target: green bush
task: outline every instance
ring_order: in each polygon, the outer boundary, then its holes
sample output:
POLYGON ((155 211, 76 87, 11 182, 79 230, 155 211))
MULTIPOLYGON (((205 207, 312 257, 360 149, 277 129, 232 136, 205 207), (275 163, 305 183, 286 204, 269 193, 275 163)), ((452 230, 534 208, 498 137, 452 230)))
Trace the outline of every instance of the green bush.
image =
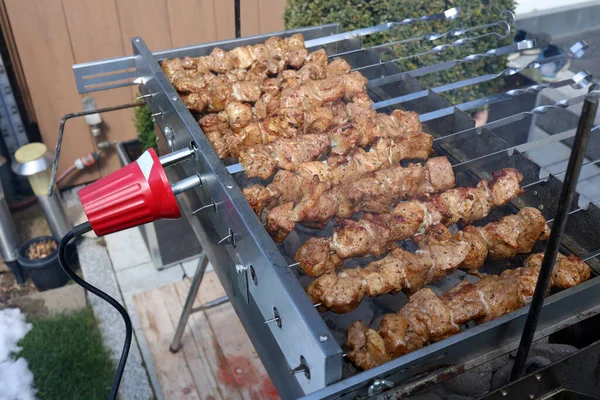
MULTIPOLYGON (((452 7, 460 7, 462 15, 454 21, 423 22, 397 28, 380 35, 363 37, 363 42, 366 46, 390 41, 419 36, 433 32, 442 33, 454 28, 462 28, 494 22, 500 19, 500 13, 505 9, 514 10, 515 0, 322 0, 288 0, 287 6, 284 16, 286 28, 291 28, 318 25, 328 23, 340 23, 345 30, 350 30, 408 18, 412 18, 441 12, 452 7)), ((461 59, 470 54, 481 53, 493 48, 504 46, 512 42, 513 34, 506 38, 501 38, 492 36, 472 42, 459 48, 454 48, 440 54, 421 57, 397 62, 398 67, 404 71, 453 59, 461 59)), ((503 70, 506 62, 505 57, 493 57, 474 63, 464 63, 452 69, 418 78, 422 85, 428 89, 444 84, 488 73, 497 73, 503 70)), ((458 104, 497 92, 502 84, 501 78, 485 83, 460 89, 442 94, 453 104, 458 104)), ((477 30, 460 37, 446 38, 432 42, 428 41, 420 41, 395 47, 396 57, 424 52, 440 44, 451 43, 460 38, 479 35, 491 30, 477 30)), ((497 27, 495 32, 502 32, 497 27)))
POLYGON ((146 105, 134 108, 134 123, 138 134, 138 138, 142 146, 142 152, 150 148, 154 148, 158 153, 158 149, 156 133, 150 110, 146 105))

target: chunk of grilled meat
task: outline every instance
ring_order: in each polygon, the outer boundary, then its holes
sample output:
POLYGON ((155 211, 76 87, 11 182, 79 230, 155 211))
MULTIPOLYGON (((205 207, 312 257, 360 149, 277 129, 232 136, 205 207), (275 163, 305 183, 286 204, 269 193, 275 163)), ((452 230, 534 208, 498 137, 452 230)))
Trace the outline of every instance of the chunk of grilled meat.
POLYGON ((250 81, 231 82, 218 76, 214 81, 197 91, 186 93, 181 92, 181 98, 188 109, 193 112, 200 113, 205 111, 214 112, 224 111, 228 103, 235 101, 240 102, 249 102, 253 103, 259 100, 263 92, 260 84, 250 81))
MULTIPOLYGON (((410 297, 409 302, 397 313, 384 316, 377 331, 357 321, 348 328, 346 345, 350 349, 346 356, 356 367, 362 370, 370 369, 396 358, 421 348, 432 342, 437 342, 460 332, 460 325, 473 321, 484 323, 516 310, 530 303, 534 291, 544 254, 538 253, 527 258, 523 267, 505 271, 500 275, 490 275, 473 284, 464 281, 440 297, 428 288, 422 289, 410 297)), ((566 256, 559 254, 554 267, 554 273, 550 284, 552 288, 564 289, 575 286, 590 278, 590 267, 575 256, 566 256)))
POLYGON ((195 58, 186 57, 182 60, 178 58, 163 61, 161 65, 164 72, 171 81, 182 76, 193 76, 210 72, 225 73, 237 69, 247 69, 257 63, 263 63, 267 66, 270 73, 275 74, 281 71, 287 66, 299 69, 307 58, 308 52, 304 44, 303 34, 296 34, 283 39, 276 37, 272 37, 266 40, 264 44, 249 45, 237 47, 228 52, 218 48, 214 48, 209 56, 203 56, 195 58))
POLYGON ((507 168, 494 172, 491 181, 481 180, 476 188, 461 188, 451 189, 436 195, 397 204, 389 214, 366 214, 358 221, 348 219, 339 221, 331 238, 311 238, 300 247, 295 255, 295 260, 305 272, 314 275, 314 271, 329 271, 337 266, 331 260, 338 262, 342 259, 353 257, 362 257, 372 254, 378 256, 394 249, 397 241, 407 239, 419 233, 425 233, 437 224, 451 225, 461 220, 466 224, 486 217, 493 207, 503 206, 522 192, 520 184, 523 177, 516 169, 507 168), (324 240, 329 243, 328 251, 318 254, 318 259, 312 248, 316 246, 322 249, 324 240), (336 257, 331 257, 330 253, 335 253, 336 257))
MULTIPOLYGON (((367 151, 359 148, 344 158, 345 163, 340 163, 339 157, 332 163, 332 157, 323 162, 316 161, 296 162, 298 154, 296 147, 292 148, 286 148, 273 155, 273 148, 269 149, 269 153, 262 158, 255 148, 243 153, 240 161, 249 177, 264 172, 260 168, 268 168, 264 176, 277 167, 281 168, 267 187, 256 185, 243 190, 244 195, 253 207, 257 215, 261 216, 264 208, 271 208, 289 201, 298 202, 316 185, 321 182, 330 187, 349 183, 376 170, 398 163, 401 159, 412 158, 426 159, 430 153, 433 140, 432 136, 422 133, 417 133, 395 139, 380 139, 367 151), (251 160, 244 159, 249 155, 253 156, 251 160), (268 160, 274 160, 273 164, 268 165, 268 160), (256 195, 262 200, 257 202, 256 195)), ((331 145, 326 135, 319 135, 323 140, 321 149, 331 145)), ((296 139, 302 139, 309 135, 304 135, 296 139)))
POLYGON ((364 268, 345 269, 339 273, 332 271, 320 276, 307 287, 307 293, 315 305, 321 303, 321 307, 340 313, 348 312, 359 306, 364 296, 374 297, 403 290, 414 292, 421 289, 428 284, 442 279, 458 268, 474 271, 481 267, 488 256, 493 259, 503 259, 530 252, 537 241, 548 239, 549 228, 539 210, 528 207, 520 210, 518 214, 507 216, 496 222, 492 222, 482 227, 469 226, 453 235, 444 225, 438 225, 429 234, 416 236, 420 248, 415 254, 398 248, 382 259, 371 263, 364 268))
POLYGON ((379 169, 388 165, 390 160, 385 158, 377 165, 361 164, 365 167, 357 172, 350 170, 351 174, 343 179, 335 175, 340 168, 332 168, 330 177, 319 174, 309 175, 300 188, 297 198, 302 198, 299 202, 290 201, 271 209, 266 219, 266 228, 275 241, 282 242, 299 222, 314 228, 323 229, 332 217, 347 218, 359 212, 385 213, 395 203, 406 198, 413 198, 446 190, 454 186, 454 176, 450 162, 444 156, 428 160, 425 165, 412 164, 405 168, 399 165, 387 168, 379 169), (338 186, 334 183, 342 181, 347 183, 338 186))

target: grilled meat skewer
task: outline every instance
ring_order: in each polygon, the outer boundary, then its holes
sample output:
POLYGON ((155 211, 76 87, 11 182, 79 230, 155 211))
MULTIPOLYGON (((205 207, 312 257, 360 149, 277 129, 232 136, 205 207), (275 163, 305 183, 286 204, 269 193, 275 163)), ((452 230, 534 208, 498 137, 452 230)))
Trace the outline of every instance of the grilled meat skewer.
POLYGON ((220 73, 206 72, 200 72, 196 67, 194 59, 187 58, 183 61, 176 59, 163 62, 163 70, 167 69, 167 74, 175 89, 182 93, 199 93, 216 79, 230 83, 250 81, 263 85, 262 92, 274 94, 288 87, 296 88, 303 82, 309 80, 319 80, 349 74, 352 68, 344 59, 336 59, 328 63, 327 55, 324 50, 318 50, 308 55, 305 65, 298 70, 291 69, 282 71, 273 77, 266 62, 260 61, 253 63, 249 69, 239 68, 220 73))
POLYGON ((316 277, 323 273, 332 271, 343 265, 343 259, 354 257, 362 257, 372 254, 378 256, 396 248, 396 242, 407 239, 419 233, 426 233, 433 226, 440 223, 449 226, 461 220, 467 224, 486 217, 493 207, 503 206, 523 191, 519 186, 523 177, 516 169, 507 168, 494 172, 491 181, 481 180, 476 188, 456 188, 425 198, 401 203, 395 206, 390 213, 380 214, 366 214, 358 221, 348 219, 339 221, 334 229, 333 236, 328 238, 311 238, 300 247, 293 258, 309 276, 316 277))
MULTIPOLYGON (((262 93, 276 94, 275 90, 279 90, 281 83, 278 79, 261 79, 257 76, 255 80, 232 81, 227 75, 224 76, 205 76, 199 80, 183 80, 175 81, 174 85, 179 92, 187 108, 196 113, 209 112, 217 112, 225 110, 228 104, 235 101, 254 103, 260 101, 262 93)), ((282 90, 279 99, 280 107, 296 107, 300 106, 307 109, 345 98, 349 100, 355 95, 365 90, 367 81, 357 70, 349 74, 318 80, 306 80, 296 87, 287 87, 282 90)))
POLYGON ((282 138, 292 138, 311 133, 328 133, 334 143, 339 147, 333 154, 345 154, 355 147, 358 139, 368 143, 366 136, 374 137, 383 135, 394 136, 405 134, 408 129, 420 130, 421 126, 415 113, 399 111, 390 116, 378 117, 376 112, 371 108, 372 102, 365 92, 353 97, 353 102, 347 105, 337 102, 331 105, 306 110, 294 107, 279 108, 270 115, 262 119, 254 120, 254 114, 249 106, 238 103, 230 103, 226 112, 206 115, 198 122, 220 158, 232 157, 239 158, 245 152, 250 152, 253 147, 263 144, 268 144, 282 138), (355 122, 365 133, 359 136, 348 123, 351 117, 355 122), (373 115, 372 119, 360 116, 362 114, 373 115), (231 123, 242 128, 230 129, 231 123), (368 121, 378 121, 378 125, 368 121), (236 106, 236 111, 230 110, 236 106), (245 112, 240 111, 247 107, 245 112))
POLYGON ((475 271, 483 265, 486 258, 501 259, 531 252, 534 244, 539 240, 546 240, 550 231, 539 209, 527 207, 520 210, 518 214, 507 216, 496 222, 492 222, 483 227, 468 226, 453 235, 444 225, 437 225, 429 234, 414 236, 420 248, 415 254, 402 249, 396 249, 382 259, 371 263, 363 268, 358 267, 337 272, 331 272, 321 276, 312 282, 306 289, 308 295, 314 304, 321 304, 323 308, 339 313, 349 312, 359 306, 364 296, 374 297, 407 289, 413 293, 428 284, 442 279, 458 268, 475 271))
MULTIPOLYGON (((358 212, 384 213, 389 211, 390 206, 405 198, 416 198, 423 195, 437 193, 452 188, 455 183, 452 166, 445 156, 428 160, 424 165, 412 164, 405 168, 399 165, 383 169, 375 168, 364 168, 360 174, 352 173, 342 181, 346 183, 339 186, 340 179, 317 173, 310 176, 311 180, 301 185, 301 201, 293 200, 279 205, 271 209, 266 219, 266 229, 277 242, 283 241, 299 222, 312 228, 323 229, 332 217, 347 218, 358 212)), ((289 187, 286 193, 290 192, 289 187)))
MULTIPOLYGON (((411 157, 411 147, 422 149, 427 149, 427 156, 431 152, 432 136, 421 133, 421 127, 416 113, 395 110, 391 115, 375 114, 372 118, 368 112, 361 113, 362 107, 356 106, 351 124, 337 127, 331 130, 326 134, 333 145, 329 149, 329 165, 333 166, 347 162, 347 156, 356 151, 357 147, 375 146, 375 142, 382 138, 394 138, 394 148, 401 146, 408 146, 403 152, 403 158, 411 158, 420 159, 421 149, 411 157), (402 137, 406 139, 403 145, 402 137), (407 145, 408 141, 414 144, 407 145)), ((248 177, 270 178, 278 169, 294 170, 299 163, 318 160, 323 155, 319 153, 303 151, 300 147, 294 145, 296 141, 301 141, 303 134, 294 138, 276 140, 267 145, 257 145, 241 150, 238 159, 248 177), (274 150, 280 148, 290 149, 284 154, 274 150)), ((213 130, 209 128, 205 132, 217 150, 223 148, 213 136, 213 130)), ((220 154, 224 154, 227 150, 222 150, 220 154)), ((397 157, 393 155, 387 158, 397 157)), ((354 103, 350 103, 347 108, 354 103)))
MULTIPOLYGON (((210 72, 225 73, 238 69, 247 69, 256 63, 264 63, 270 73, 275 74, 283 70, 287 66, 294 68, 300 68, 307 59, 308 52, 304 44, 303 34, 295 34, 286 38, 270 37, 264 43, 237 47, 228 52, 218 48, 214 48, 209 56, 204 56, 193 58, 187 57, 182 60, 178 58, 162 61, 162 69, 171 81, 182 76, 194 76, 210 72)), ((325 62, 327 58, 325 53, 325 62)))
MULTIPOLYGON (((475 284, 462 282, 440 297, 428 288, 422 289, 410 297, 409 302, 397 313, 384 315, 378 331, 366 326, 359 321, 353 323, 348 329, 346 344, 350 350, 346 355, 356 367, 362 370, 370 369, 403 355, 419 349, 430 343, 442 340, 460 332, 460 325, 473 321, 484 323, 518 309, 530 303, 535 288, 544 253, 536 253, 527 258, 523 267, 505 271, 500 275, 487 275, 475 284)), ((578 285, 590 278, 590 267, 577 257, 559 254, 555 264, 550 288, 565 289, 578 285)))
MULTIPOLYGON (((376 170, 398 163, 403 159, 426 159, 430 155, 433 138, 429 135, 421 133, 417 133, 395 139, 379 139, 367 152, 360 147, 347 156, 341 157, 331 157, 323 162, 318 161, 283 164, 281 155, 278 157, 280 169, 268 186, 256 185, 243 190, 244 195, 259 217, 265 207, 271 208, 288 201, 299 202, 310 188, 315 178, 331 186, 347 184, 376 170)), ((265 164, 253 164, 261 169, 265 164)), ((328 138, 323 144, 329 144, 328 138)), ((300 139, 308 135, 298 137, 300 139)))

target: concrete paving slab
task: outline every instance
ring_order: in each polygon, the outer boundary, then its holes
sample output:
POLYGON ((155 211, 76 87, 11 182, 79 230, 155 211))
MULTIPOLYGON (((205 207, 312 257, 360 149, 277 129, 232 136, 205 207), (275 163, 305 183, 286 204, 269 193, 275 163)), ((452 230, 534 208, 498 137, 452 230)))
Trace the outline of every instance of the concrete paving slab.
POLYGON ((142 237, 140 230, 136 227, 108 235, 104 237, 113 266, 116 271, 120 271, 125 269, 134 267, 151 261, 151 257, 149 252, 142 237))
POLYGON ((11 301, 11 305, 19 307, 30 317, 35 318, 60 313, 68 313, 79 310, 86 307, 86 303, 85 290, 81 287, 75 284, 71 284, 63 287, 36 293, 20 297, 11 301))
POLYGON ((156 270, 152 262, 148 262, 129 268, 116 271, 116 276, 123 294, 134 294, 138 293, 182 280, 184 276, 184 272, 180 264, 174 266, 163 270, 156 270))
MULTIPOLYGON (((182 267, 186 275, 187 276, 191 278, 193 277, 198 266, 199 261, 199 257, 188 261, 182 262, 182 267)), ((213 267, 211 263, 210 262, 208 263, 206 272, 212 271, 213 267)))

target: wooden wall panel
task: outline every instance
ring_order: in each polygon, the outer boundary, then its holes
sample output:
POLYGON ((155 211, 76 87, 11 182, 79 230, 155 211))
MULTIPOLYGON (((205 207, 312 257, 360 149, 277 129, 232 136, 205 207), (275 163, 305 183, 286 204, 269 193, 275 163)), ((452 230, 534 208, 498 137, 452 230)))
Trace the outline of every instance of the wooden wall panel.
MULTIPOLYGON (((78 63, 117 57, 125 55, 124 47, 115 0, 63 0, 64 9, 75 62, 78 63)), ((136 133, 133 121, 133 110, 129 109, 103 114, 102 137, 110 141, 122 141, 135 138, 136 133)), ((133 96, 130 88, 121 88, 115 90, 96 92, 86 95, 95 98, 98 107, 105 107, 118 104, 123 104, 133 100, 133 96)), ((104 153, 99 162, 100 174, 105 175, 120 167, 120 163, 114 146, 110 151, 104 153)), ((78 180, 74 175, 71 179, 67 178, 64 183, 67 187, 78 180)))
MULTIPOLYGON (((235 39, 234 2, 231 0, 214 0, 215 6, 215 20, 217 23, 217 40, 235 39)), ((242 27, 244 23, 243 13, 242 13, 242 27)))
MULTIPOLYGON (((53 149, 56 143, 57 132, 60 120, 63 115, 74 111, 81 110, 82 106, 76 87, 72 71, 74 60, 62 5, 61 1, 13 0, 5 0, 6 6, 25 75, 35 109, 38 123, 44 141, 48 147, 53 149)), ((63 151, 59 166, 63 170, 73 164, 75 159, 86 152, 92 151, 94 146, 87 124, 81 119, 73 119, 67 123, 63 145, 63 151)), ((82 174, 87 181, 101 177, 98 169, 94 167, 82 174)))
POLYGON ((261 11, 259 15, 260 29, 260 33, 270 33, 284 30, 283 14, 286 6, 286 0, 259 0, 259 7, 261 11))
POLYGON ((212 0, 197 0, 193 1, 171 0, 166 0, 167 4, 171 36, 172 43, 173 47, 179 47, 215 41, 217 40, 217 22, 215 16, 215 2, 212 0))
POLYGON ((241 36, 248 36, 257 35, 261 33, 260 22, 260 0, 240 0, 240 5, 241 13, 240 11, 241 21, 241 36))
MULTIPOLYGON (((132 54, 132 49, 131 38, 137 36, 142 37, 150 50, 155 51, 171 48, 172 46, 167 5, 165 0, 118 0, 116 3, 118 12, 122 36, 125 52, 128 55, 132 54)), ((190 0, 181 1, 181 7, 186 7, 185 3, 192 1, 190 0)))

